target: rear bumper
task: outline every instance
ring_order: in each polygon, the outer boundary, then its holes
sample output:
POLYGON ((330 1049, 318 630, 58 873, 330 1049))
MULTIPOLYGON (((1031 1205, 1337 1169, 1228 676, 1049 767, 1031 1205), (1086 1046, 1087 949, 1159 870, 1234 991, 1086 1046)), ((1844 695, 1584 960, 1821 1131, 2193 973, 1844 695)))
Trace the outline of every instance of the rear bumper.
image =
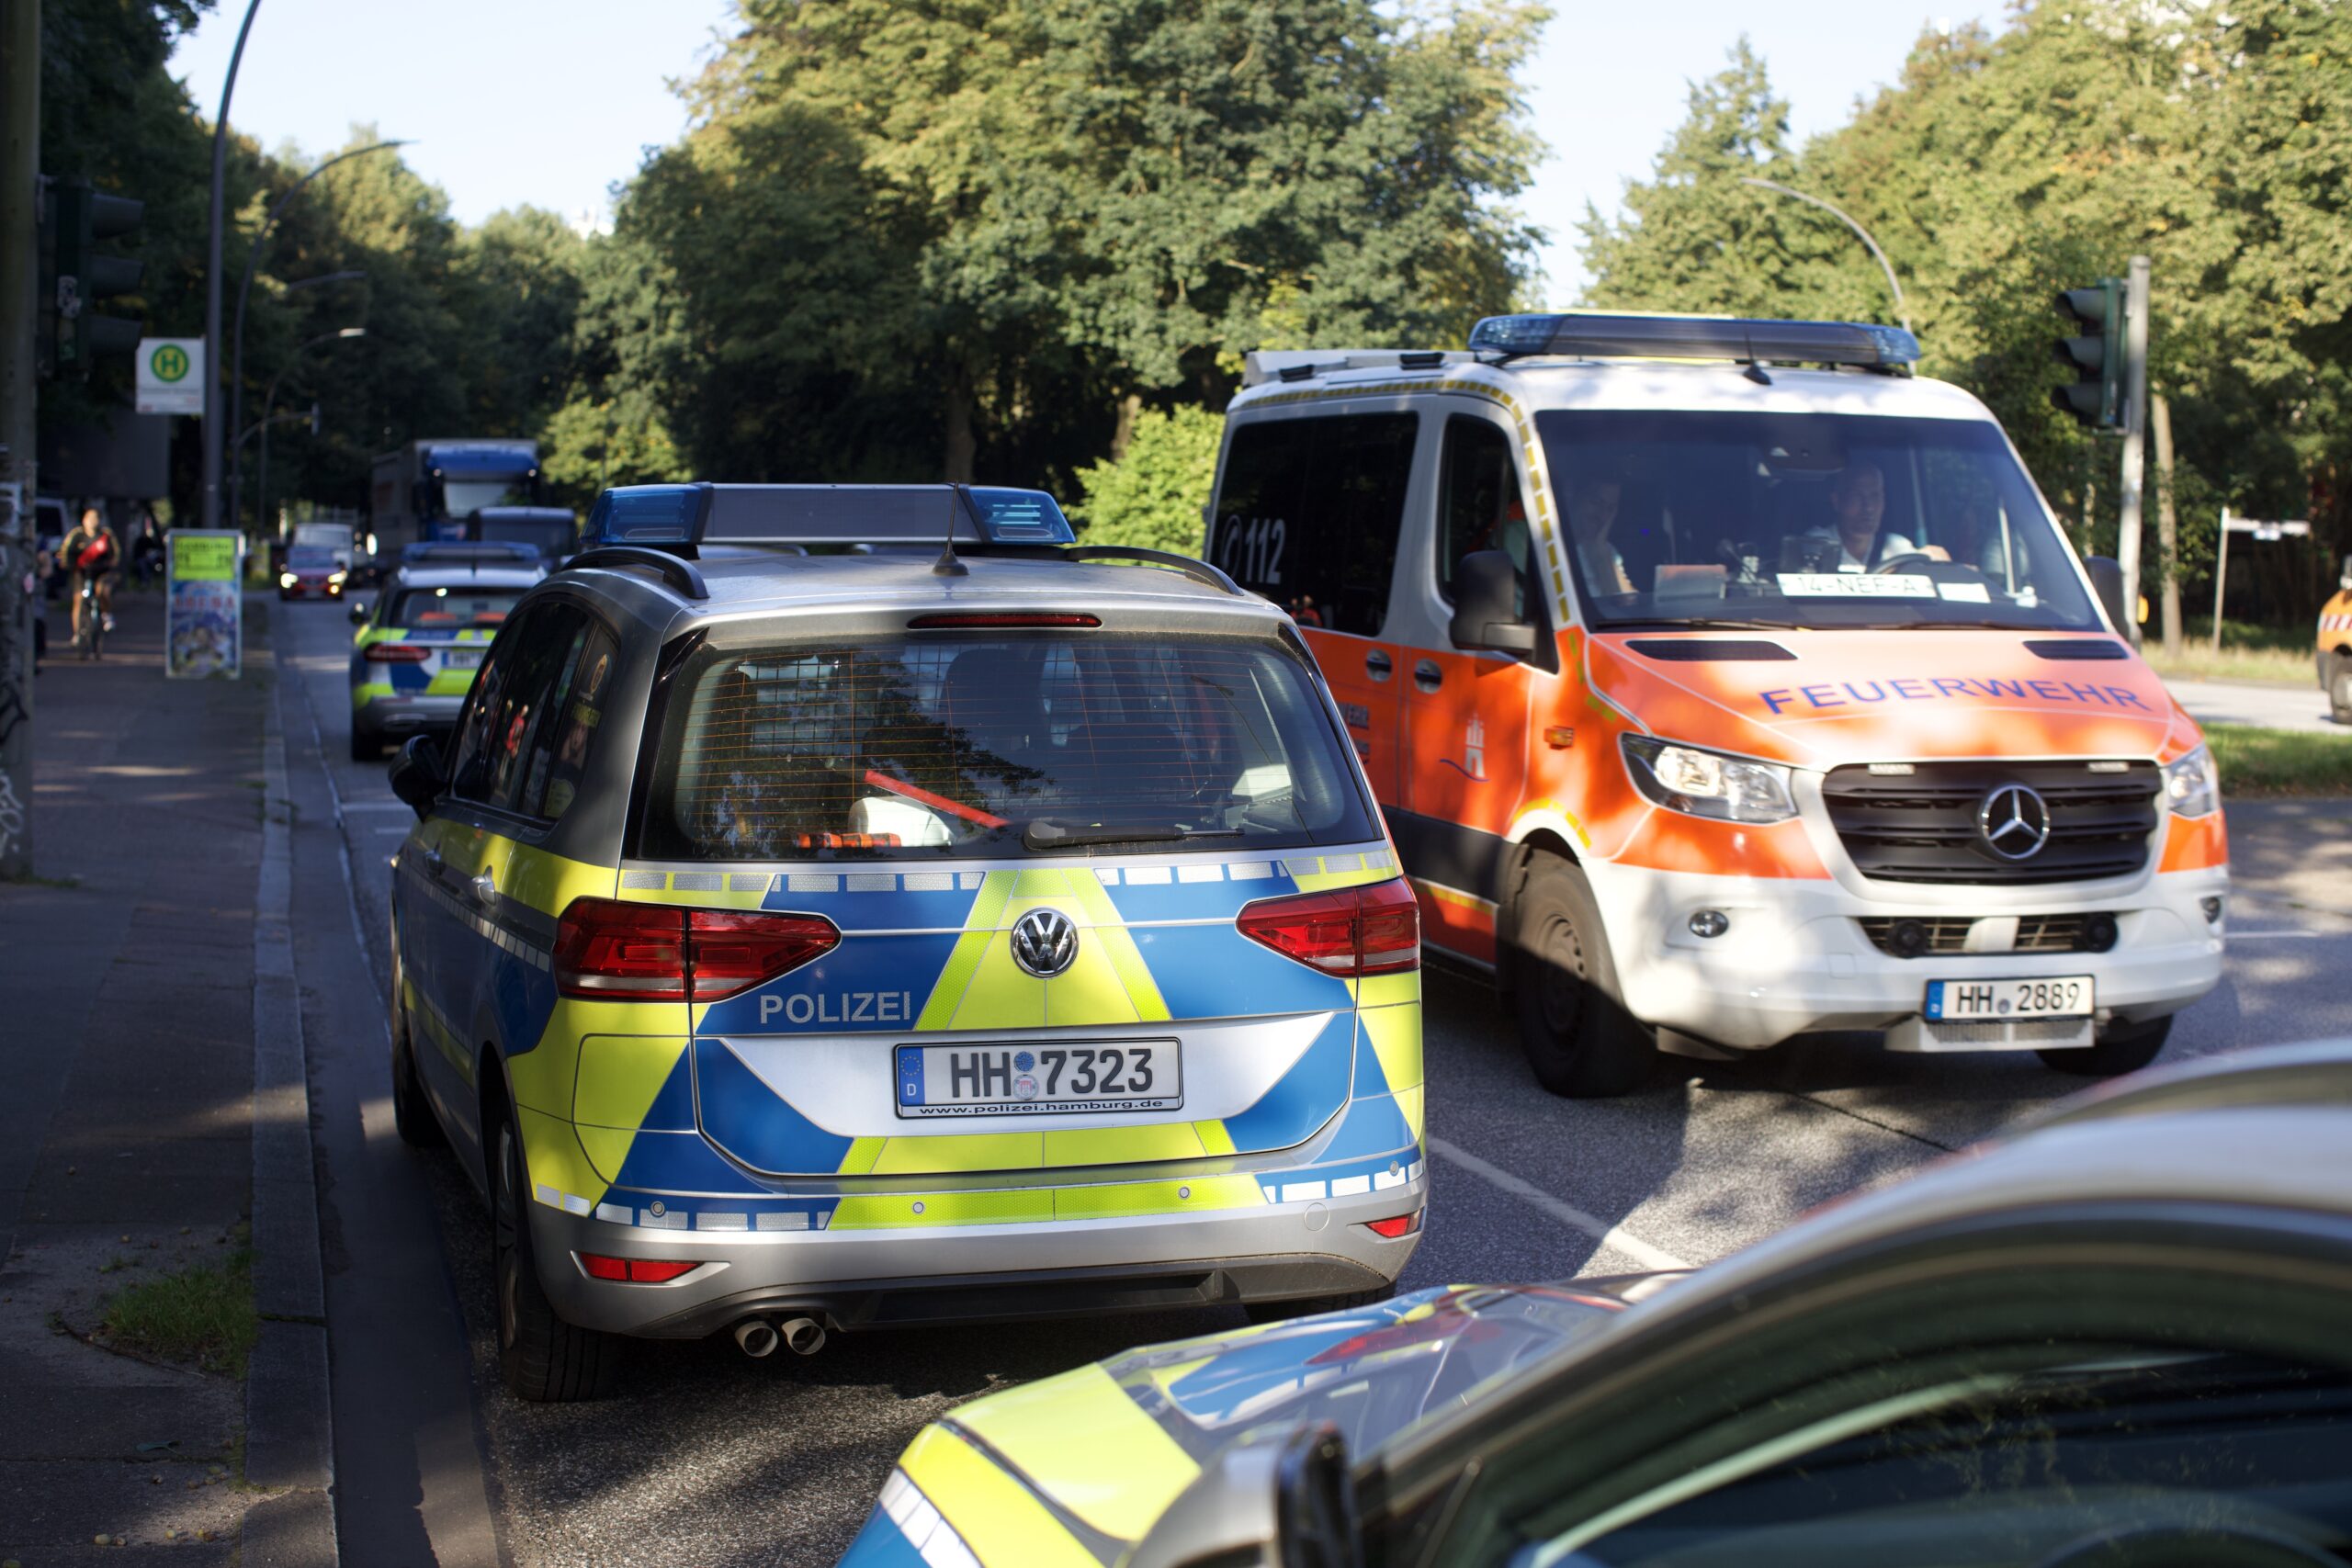
POLYGON ((454 728, 465 699, 463 695, 439 695, 398 694, 370 697, 355 703, 354 724, 356 729, 388 735, 445 730, 454 728))
MULTIPOLYGON (((1588 867, 1629 1009, 1638 1019, 1741 1050, 1761 1048, 1806 1032, 1896 1030, 1919 1017, 1929 980, 1996 980, 2091 975, 2098 1021, 2151 1020, 2180 1010, 2212 989, 2222 977, 2224 925, 2207 922, 2199 900, 2228 891, 2227 868, 2146 874, 2124 887, 1922 888, 1862 897, 1833 879, 1770 880, 1616 869, 1600 863, 1588 867), (1975 917, 2102 911, 2116 916, 2119 940, 2107 953, 1993 953, 1898 958, 1878 950, 1859 923, 1865 917, 1950 915, 1963 911, 1975 917), (1731 929, 1713 940, 1692 935, 1688 921, 1701 908, 1726 914, 1731 929)), ((2010 1031, 2007 1039, 1980 1039, 1980 1049, 2063 1043, 2029 1031, 2010 1031)), ((1916 1049, 1963 1048, 1911 1039, 1915 1030, 1890 1042, 1916 1049)))
POLYGON ((1291 1299, 1373 1289, 1393 1282, 1418 1247, 1419 1234, 1387 1241, 1364 1223, 1418 1210, 1427 1203, 1428 1168, 1418 1161, 1403 1184, 1367 1194, 1180 1214, 1053 1223, 771 1233, 647 1230, 533 1203, 530 1225, 540 1279, 559 1315, 583 1326, 644 1337, 699 1338, 751 1315, 811 1315, 836 1332, 870 1327, 988 1322, 1291 1299), (582 1251, 615 1257, 700 1260, 704 1266, 665 1285, 631 1284, 589 1279, 574 1254, 582 1251))

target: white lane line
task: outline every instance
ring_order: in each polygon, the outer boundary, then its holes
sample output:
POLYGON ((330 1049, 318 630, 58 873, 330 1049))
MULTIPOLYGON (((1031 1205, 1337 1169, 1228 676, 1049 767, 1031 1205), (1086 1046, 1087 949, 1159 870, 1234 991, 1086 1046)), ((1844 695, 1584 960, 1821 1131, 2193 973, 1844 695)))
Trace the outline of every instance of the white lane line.
POLYGON ((1588 1213, 1440 1138, 1427 1137, 1429 1152, 1542 1211, 1550 1217, 1597 1240, 1602 1246, 1630 1257, 1649 1269, 1685 1270, 1696 1266, 1588 1213))
POLYGON ((2302 939, 2332 941, 2341 941, 2352 936, 2352 932, 2328 931, 2306 930, 2276 930, 2272 931, 2231 931, 2225 940, 2231 942, 2254 940, 2302 939))

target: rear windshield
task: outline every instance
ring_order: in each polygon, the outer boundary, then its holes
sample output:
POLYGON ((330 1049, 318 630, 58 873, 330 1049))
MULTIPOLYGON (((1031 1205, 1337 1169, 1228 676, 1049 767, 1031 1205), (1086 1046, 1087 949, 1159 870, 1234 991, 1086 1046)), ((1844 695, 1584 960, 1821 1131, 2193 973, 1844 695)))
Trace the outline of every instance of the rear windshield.
POLYGON ((518 588, 464 588, 405 589, 398 593, 383 624, 415 629, 499 626, 510 612, 525 590, 518 588))
POLYGON ((1242 639, 1148 639, 1098 632, 1068 638, 1031 633, 994 637, 940 634, 850 646, 793 646, 697 654, 667 698, 637 853, 656 860, 740 860, 987 858, 1221 850, 1242 852, 1363 841, 1378 835, 1310 672, 1279 644, 1242 639))

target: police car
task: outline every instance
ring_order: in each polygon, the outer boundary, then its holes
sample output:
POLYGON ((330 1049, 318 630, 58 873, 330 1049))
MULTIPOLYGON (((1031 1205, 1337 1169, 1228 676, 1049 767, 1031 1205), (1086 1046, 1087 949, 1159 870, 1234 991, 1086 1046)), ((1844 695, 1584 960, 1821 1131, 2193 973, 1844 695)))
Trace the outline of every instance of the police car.
POLYGON ((387 741, 450 727, 496 632, 521 594, 545 576, 535 549, 514 544, 427 543, 409 546, 401 567, 372 605, 354 600, 349 615, 356 626, 349 671, 352 699, 351 755, 356 761, 379 758, 387 741))
POLYGON ((402 1136, 451 1143, 492 1205, 504 1380, 526 1399, 582 1398, 610 1384, 619 1336, 695 1337, 726 1331, 753 1357, 864 1328, 1235 1303, 1272 1314, 1384 1297, 1417 1244, 1425 1199, 1418 914, 1339 714, 1288 616, 1197 560, 1080 546, 1049 496, 973 487, 692 486, 624 488, 599 500, 583 553, 524 598, 493 642, 449 743, 410 741, 391 777, 421 818, 395 858, 392 1075, 402 1136))

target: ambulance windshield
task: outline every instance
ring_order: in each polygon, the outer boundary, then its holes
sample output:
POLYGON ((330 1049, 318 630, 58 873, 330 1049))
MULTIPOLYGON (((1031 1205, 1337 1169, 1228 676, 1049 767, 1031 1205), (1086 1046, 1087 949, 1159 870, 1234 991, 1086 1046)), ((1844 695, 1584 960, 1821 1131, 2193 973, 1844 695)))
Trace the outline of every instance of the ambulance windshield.
POLYGON ((1827 628, 1963 626, 2086 631, 2104 629, 2072 557, 1998 429, 1988 422, 1835 414, 1668 411, 1546 411, 1536 415, 1554 489, 1561 500, 1567 553, 1587 622, 1598 628, 1745 626, 1827 628))
POLYGON ((899 638, 700 652, 666 697, 637 853, 661 860, 773 860, 1013 858, 1190 852, 1236 853, 1363 842, 1379 836, 1308 669, 1277 643, 1246 639, 1150 638, 1098 631, 1078 636, 919 634, 899 638))

